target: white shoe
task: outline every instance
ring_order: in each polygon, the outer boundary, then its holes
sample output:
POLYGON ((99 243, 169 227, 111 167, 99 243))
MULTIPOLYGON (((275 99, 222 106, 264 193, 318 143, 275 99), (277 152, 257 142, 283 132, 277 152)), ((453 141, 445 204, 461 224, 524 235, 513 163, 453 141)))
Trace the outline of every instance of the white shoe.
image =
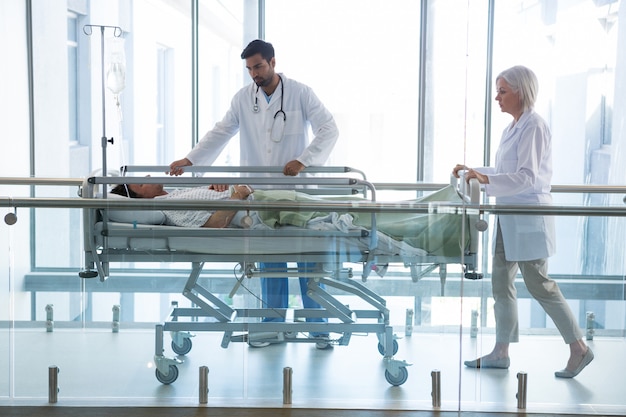
POLYGON ((323 350, 331 349, 334 347, 328 342, 316 342, 316 349, 323 350))
POLYGON ((249 346, 256 348, 261 348, 269 346, 272 343, 264 341, 260 341, 254 342, 256 341, 250 341, 248 342, 249 346))
POLYGON ((333 347, 331 343, 330 342, 330 338, 328 335, 324 335, 314 336, 309 335, 309 337, 314 338, 319 340, 315 343, 316 349, 323 350, 331 349, 333 347))
POLYGON ((281 332, 260 332, 256 333, 248 333, 248 342, 249 346, 253 347, 258 348, 266 347, 273 343, 280 343, 284 342, 284 334, 281 332))

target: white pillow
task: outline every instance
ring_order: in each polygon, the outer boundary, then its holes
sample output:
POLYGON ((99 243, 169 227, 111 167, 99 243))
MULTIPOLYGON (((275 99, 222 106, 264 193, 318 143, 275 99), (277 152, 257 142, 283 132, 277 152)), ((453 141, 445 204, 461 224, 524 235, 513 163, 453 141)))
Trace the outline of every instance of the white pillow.
MULTIPOLYGON (((113 209, 107 211, 108 217, 110 221, 125 223, 147 224, 160 225, 165 223, 166 217, 164 213, 160 210, 111 210, 113 209)), ((121 196, 117 194, 107 193, 107 198, 118 199, 126 199, 130 197, 121 196)))

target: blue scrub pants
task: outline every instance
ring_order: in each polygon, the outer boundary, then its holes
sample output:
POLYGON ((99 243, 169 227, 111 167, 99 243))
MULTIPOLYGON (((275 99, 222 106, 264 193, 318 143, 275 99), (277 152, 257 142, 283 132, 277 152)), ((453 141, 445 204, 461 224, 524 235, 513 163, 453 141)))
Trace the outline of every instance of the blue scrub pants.
MULTIPOLYGON (((265 308, 287 308, 289 301, 289 293, 288 278, 261 278, 262 296, 265 308)), ((301 278, 299 280, 302 297, 303 307, 306 309, 318 309, 322 307, 307 295, 308 283, 308 278, 301 278)), ((287 263, 265 263, 261 262, 259 267, 263 270, 265 269, 278 270, 282 269, 286 271, 287 267, 287 263)), ((305 263, 297 262, 298 268, 301 271, 315 268, 316 263, 305 263)), ((264 322, 283 322, 283 318, 272 317, 263 319, 264 322)), ((326 318, 307 318, 306 322, 327 322, 326 318)), ((310 333, 314 337, 328 334, 310 333)))

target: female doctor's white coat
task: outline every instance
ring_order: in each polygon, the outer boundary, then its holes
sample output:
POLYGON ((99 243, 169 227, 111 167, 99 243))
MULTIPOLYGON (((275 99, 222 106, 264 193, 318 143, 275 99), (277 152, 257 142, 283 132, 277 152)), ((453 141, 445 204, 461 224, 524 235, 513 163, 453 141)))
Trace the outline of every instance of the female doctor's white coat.
MULTIPOLYGON (((325 163, 337 140, 339 133, 332 114, 326 109, 311 88, 280 74, 282 81, 277 87, 268 103, 262 90, 257 88, 254 82, 242 88, 232 99, 230 108, 222 120, 202 138, 186 157, 195 165, 209 165, 213 163, 231 138, 240 131, 240 166, 284 166, 287 162, 296 159, 306 166, 319 166, 325 163), (282 108, 286 116, 284 134, 281 140, 270 138, 275 113, 281 109, 281 97, 284 93, 282 108), (309 123, 314 136, 309 144, 308 127, 309 123), (258 112, 254 111, 255 102, 258 106, 258 112)), ((282 118, 280 113, 276 118, 282 118)))
MULTIPOLYGON (((478 172, 488 175, 490 183, 484 185, 487 194, 496 197, 496 204, 506 204, 517 205, 522 204, 545 205, 551 204, 552 198, 550 193, 552 172, 551 141, 551 133, 545 121, 531 109, 523 113, 517 123, 509 125, 504 131, 496 156, 495 167, 475 168, 478 172)), ((555 229, 554 216, 514 215, 499 215, 497 219, 501 229, 506 259, 510 261, 526 261, 547 258, 555 253, 555 229)))

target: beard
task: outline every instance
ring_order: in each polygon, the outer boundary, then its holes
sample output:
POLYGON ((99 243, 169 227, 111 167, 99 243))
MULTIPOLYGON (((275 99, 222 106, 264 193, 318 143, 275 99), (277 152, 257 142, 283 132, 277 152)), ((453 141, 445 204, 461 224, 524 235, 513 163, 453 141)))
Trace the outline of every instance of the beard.
POLYGON ((266 78, 263 78, 259 77, 253 80, 258 87, 264 87, 268 86, 272 83, 274 74, 273 72, 271 75, 266 78))

